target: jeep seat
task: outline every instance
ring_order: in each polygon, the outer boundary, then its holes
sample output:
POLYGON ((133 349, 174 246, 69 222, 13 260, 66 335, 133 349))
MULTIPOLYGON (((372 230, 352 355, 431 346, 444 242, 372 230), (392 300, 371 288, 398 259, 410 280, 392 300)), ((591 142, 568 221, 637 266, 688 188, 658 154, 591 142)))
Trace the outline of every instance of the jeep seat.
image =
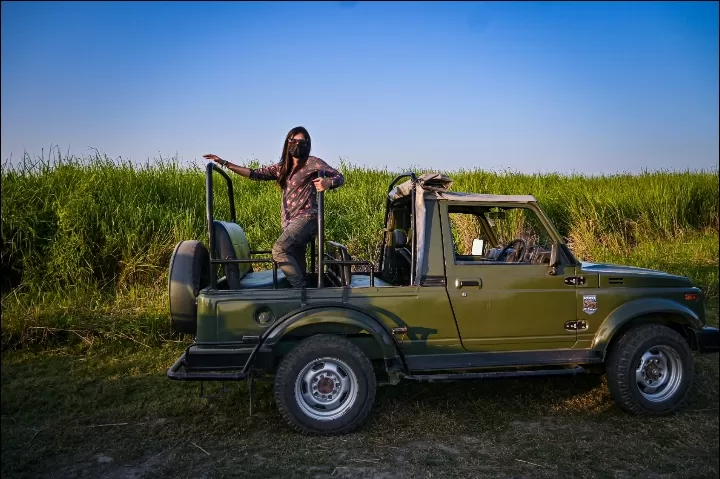
MULTIPOLYGON (((215 220, 213 224, 217 256, 222 259, 250 259, 250 248, 246 235, 240 226, 235 223, 215 220)), ((232 290, 243 289, 273 289, 273 275, 272 269, 260 271, 254 271, 250 263, 223 264, 228 289, 232 290)), ((282 271, 278 268, 277 272, 278 288, 288 288, 289 284, 282 271)))
POLYGON ((392 234, 393 234, 393 246, 396 253, 406 261, 409 266, 411 266, 412 260, 412 255, 410 251, 407 247, 407 237, 404 231, 399 229, 395 229, 392 234))
POLYGON ((382 276, 385 280, 394 285, 409 285, 410 273, 410 268, 412 260, 411 253, 407 246, 407 235, 402 229, 393 229, 388 242, 384 247, 384 260, 382 266, 382 276))

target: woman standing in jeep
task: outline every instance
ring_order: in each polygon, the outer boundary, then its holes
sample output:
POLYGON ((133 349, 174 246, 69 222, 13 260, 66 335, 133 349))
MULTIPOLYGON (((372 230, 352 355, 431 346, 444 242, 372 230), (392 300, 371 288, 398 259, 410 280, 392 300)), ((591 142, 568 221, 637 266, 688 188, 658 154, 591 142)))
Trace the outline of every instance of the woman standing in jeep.
POLYGON ((310 156, 311 146, 310 135, 304 127, 295 127, 287 134, 279 163, 270 166, 254 169, 239 166, 222 159, 212 153, 202 156, 240 175, 254 180, 265 181, 273 180, 277 182, 282 191, 282 233, 272 248, 273 259, 277 262, 293 288, 305 287, 305 253, 307 245, 317 233, 317 192, 338 188, 344 183, 344 176, 319 158, 310 156), (324 178, 317 177, 319 171, 324 172, 324 178))

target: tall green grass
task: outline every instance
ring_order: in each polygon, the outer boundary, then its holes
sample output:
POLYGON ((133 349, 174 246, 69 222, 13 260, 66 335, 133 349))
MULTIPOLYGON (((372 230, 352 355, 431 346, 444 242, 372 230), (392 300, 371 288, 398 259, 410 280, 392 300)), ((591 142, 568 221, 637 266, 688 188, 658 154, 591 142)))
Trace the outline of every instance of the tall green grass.
MULTIPOLYGON (((16 337, 32 324, 71 328, 86 320, 87 325, 113 316, 110 312, 140 304, 135 316, 151 332, 161 331, 166 317, 162 304, 170 255, 176 243, 187 238, 206 241, 204 167, 182 165, 171 159, 140 166, 98 155, 91 157, 25 161, 16 166, 2 165, 2 202, 3 338, 16 337)), ((502 194, 533 194, 578 255, 596 260, 604 255, 616 262, 654 266, 652 258, 666 259, 670 251, 690 250, 701 243, 703 252, 715 251, 701 260, 717 269, 718 197, 718 172, 656 172, 637 175, 588 176, 551 174, 537 175, 462 170, 448 173, 454 180, 453 190, 502 194), (693 238, 695 246, 682 245, 683 239, 693 238)), ((353 255, 372 260, 381 235, 385 193, 395 172, 368 169, 343 163, 338 165, 346 178, 345 186, 326 195, 326 238, 346 244, 353 255)), ((244 227, 253 249, 269 249, 280 233, 280 191, 273 182, 255 182, 233 175, 238 222, 244 227)), ((219 174, 215 179, 216 217, 229 217, 227 189, 219 174)), ((717 274, 703 273, 700 279, 706 292, 717 295, 717 274)), ((667 267, 690 271, 680 262, 667 267)))

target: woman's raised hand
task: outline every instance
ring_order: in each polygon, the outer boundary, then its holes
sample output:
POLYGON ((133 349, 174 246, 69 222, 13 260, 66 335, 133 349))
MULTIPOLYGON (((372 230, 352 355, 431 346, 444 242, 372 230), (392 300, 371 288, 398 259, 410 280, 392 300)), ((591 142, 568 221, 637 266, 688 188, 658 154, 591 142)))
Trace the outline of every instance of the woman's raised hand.
POLYGON ((222 166, 226 166, 228 162, 213 154, 205 154, 207 155, 203 155, 203 158, 214 161, 215 162, 222 166))

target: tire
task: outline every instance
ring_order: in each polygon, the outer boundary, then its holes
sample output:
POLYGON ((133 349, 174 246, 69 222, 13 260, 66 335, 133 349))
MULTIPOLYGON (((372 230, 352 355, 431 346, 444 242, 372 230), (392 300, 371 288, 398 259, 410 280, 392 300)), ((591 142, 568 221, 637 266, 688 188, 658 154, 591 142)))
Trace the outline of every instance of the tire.
POLYGON ((315 335, 304 340, 287 354, 282 360, 276 373, 274 387, 276 404, 283 418, 294 430, 306 435, 336 435, 347 434, 359 426, 365 419, 371 410, 376 394, 376 379, 372 363, 359 348, 343 337, 331 335, 315 335))
POLYGON ((178 332, 188 334, 195 334, 197 329, 197 308, 196 299, 200 290, 208 286, 210 282, 209 276, 210 272, 209 252, 202 242, 194 240, 188 240, 177 243, 170 260, 168 285, 169 297, 170 315, 173 329, 178 332))
POLYGON ((630 413, 639 415, 658 416, 670 414, 683 405, 687 399, 693 382, 694 370, 694 360, 688 343, 680 334, 668 327, 657 324, 648 324, 631 329, 622 335, 609 353, 606 369, 608 387, 612 398, 620 408, 630 413))

